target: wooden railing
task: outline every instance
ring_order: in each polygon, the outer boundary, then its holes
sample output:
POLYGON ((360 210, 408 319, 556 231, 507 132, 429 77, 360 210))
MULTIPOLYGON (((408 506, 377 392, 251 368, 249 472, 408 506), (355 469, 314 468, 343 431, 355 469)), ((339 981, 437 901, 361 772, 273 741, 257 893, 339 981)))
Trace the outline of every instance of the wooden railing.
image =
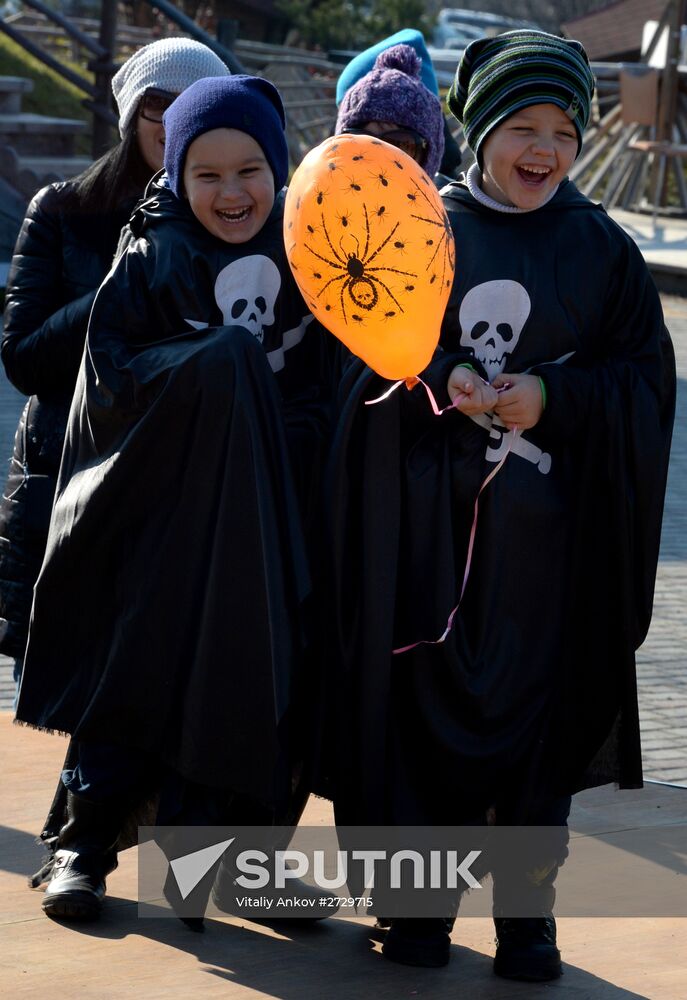
MULTIPOLYGON (((657 129, 629 122, 620 105, 619 82, 621 63, 596 63, 592 66, 598 83, 594 109, 583 152, 574 165, 571 175, 586 195, 611 207, 638 207, 651 201, 687 212, 687 185, 681 156, 667 157, 662 149, 643 147, 657 138, 657 129), (661 185, 646 182, 662 164, 661 185)), ((117 4, 104 0, 102 20, 66 19, 37 0, 25 0, 25 12, 0 21, 1 29, 83 91, 85 106, 94 114, 94 156, 110 145, 114 120, 110 93, 111 78, 119 63, 140 46, 161 37, 160 30, 136 28, 119 19, 117 4), (93 81, 60 62, 60 53, 90 69, 96 75, 93 81)), ((146 0, 166 19, 162 34, 185 34, 203 42, 219 54, 233 72, 255 73, 273 81, 283 96, 287 118, 287 137, 292 165, 297 165, 308 150, 333 132, 336 118, 335 87, 342 66, 317 52, 238 39, 230 52, 166 0, 146 0)), ((679 72, 677 108, 668 142, 687 145, 687 74, 679 72)), ((473 161, 457 121, 449 120, 463 154, 465 168, 473 161)))

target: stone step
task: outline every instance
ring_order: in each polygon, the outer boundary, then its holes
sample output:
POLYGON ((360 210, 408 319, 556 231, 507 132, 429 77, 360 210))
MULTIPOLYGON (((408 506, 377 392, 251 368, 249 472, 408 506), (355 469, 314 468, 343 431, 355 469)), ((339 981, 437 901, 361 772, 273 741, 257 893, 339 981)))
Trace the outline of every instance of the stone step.
MULTIPOLYGON (((0 179, 10 185, 23 202, 24 210, 29 199, 42 187, 49 183, 74 177, 81 172, 92 162, 90 158, 81 156, 51 155, 42 156, 33 154, 18 153, 13 146, 5 145, 0 140, 0 179)), ((23 210, 19 218, 15 218, 17 212, 5 213, 15 219, 17 233, 24 214, 23 210)))
POLYGON ((19 154, 66 156, 72 155, 74 148, 74 139, 76 135, 83 134, 87 129, 86 122, 78 120, 45 116, 29 113, 0 114, 0 143, 11 145, 19 154))
POLYGON ((31 92, 34 88, 34 84, 32 80, 26 78, 11 76, 0 76, 0 114, 15 114, 21 112, 21 107, 22 95, 31 92))
POLYGON ((48 176, 57 177, 64 180, 74 177, 82 172, 93 162, 90 157, 80 156, 69 157, 20 155, 19 160, 20 169, 30 170, 40 179, 48 176))

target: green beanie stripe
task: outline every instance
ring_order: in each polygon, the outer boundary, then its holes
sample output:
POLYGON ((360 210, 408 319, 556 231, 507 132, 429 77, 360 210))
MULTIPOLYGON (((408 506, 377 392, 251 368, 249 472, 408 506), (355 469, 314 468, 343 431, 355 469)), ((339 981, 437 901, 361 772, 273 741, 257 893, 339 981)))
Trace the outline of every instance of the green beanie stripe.
POLYGON ((467 143, 479 158, 479 149, 491 131, 512 114, 534 104, 553 103, 567 114, 577 131, 579 151, 584 131, 589 121, 595 81, 581 43, 536 31, 524 30, 510 32, 491 38, 477 39, 466 48, 447 98, 448 107, 463 126, 467 143))

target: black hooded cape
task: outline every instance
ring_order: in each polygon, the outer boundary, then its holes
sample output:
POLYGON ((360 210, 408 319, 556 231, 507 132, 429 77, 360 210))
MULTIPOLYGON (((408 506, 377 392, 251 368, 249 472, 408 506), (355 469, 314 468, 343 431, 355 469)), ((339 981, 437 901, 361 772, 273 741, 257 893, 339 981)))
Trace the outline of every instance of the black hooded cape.
POLYGON ((250 242, 235 246, 213 238, 160 182, 132 217, 113 268, 98 292, 90 321, 86 350, 73 402, 44 565, 37 584, 17 721, 70 734, 78 740, 111 743, 147 752, 188 780, 250 796, 270 805, 288 796, 295 704, 305 642, 304 611, 311 586, 302 524, 311 499, 327 412, 324 336, 308 314, 286 264, 282 241, 282 196, 262 230, 250 242))
POLYGON ((542 419, 515 443, 503 467, 481 496, 471 573, 454 626, 446 641, 391 656, 392 648, 440 637, 460 592, 476 493, 509 444, 505 428, 485 415, 475 421, 456 411, 433 417, 422 388, 400 389, 381 405, 363 406, 389 385, 355 361, 341 384, 341 408, 328 484, 334 587, 332 648, 339 661, 333 728, 342 741, 332 754, 339 823, 462 823, 507 797, 516 800, 515 821, 525 821, 534 802, 615 780, 623 787, 639 787, 642 781, 634 655, 649 627, 674 407, 675 377, 673 353, 655 288, 635 243, 602 211, 565 181, 549 204, 530 214, 505 214, 484 208, 457 182, 442 191, 457 243, 456 276, 437 354, 425 375, 445 406, 447 375, 456 363, 468 362, 490 381, 499 370, 541 374, 549 396, 542 419))

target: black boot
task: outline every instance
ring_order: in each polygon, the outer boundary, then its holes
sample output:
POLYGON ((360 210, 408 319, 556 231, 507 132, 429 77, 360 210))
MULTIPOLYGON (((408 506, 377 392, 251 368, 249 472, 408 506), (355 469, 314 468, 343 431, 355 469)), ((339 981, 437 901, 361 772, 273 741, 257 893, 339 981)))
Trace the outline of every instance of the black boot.
MULTIPOLYGON (((392 922, 391 918, 383 917, 377 917, 373 929, 376 932, 384 934, 390 929, 392 922)), ((443 918, 448 933, 451 933, 455 924, 455 920, 454 916, 449 918, 443 918)))
POLYGON ((421 919, 392 919, 382 947, 382 953, 387 959, 402 964, 419 967, 440 967, 448 964, 450 956, 450 947, 449 924, 452 928, 453 920, 441 918, 423 918, 421 919))
MULTIPOLYGON (((523 858, 522 865, 515 863, 494 871, 493 911, 497 942, 494 964, 494 973, 504 978, 534 982, 542 982, 558 978, 563 974, 561 958, 556 939, 556 925, 553 913, 556 895, 555 882, 564 850, 567 855, 567 846, 562 845, 558 858, 554 859, 555 850, 551 848, 551 857, 544 861, 531 857, 523 858)), ((563 837, 567 845, 567 827, 563 832, 557 828, 551 827, 550 838, 563 837)))
POLYGON ((269 859, 265 863, 272 876, 267 885, 259 890, 246 889, 236 882, 238 872, 229 858, 223 854, 212 888, 211 895, 213 904, 225 914, 255 920, 304 919, 311 922, 325 919, 334 915, 339 905, 327 901, 336 895, 309 885, 299 878, 288 879, 285 888, 277 889, 274 884, 275 852, 288 846, 309 797, 307 782, 303 779, 293 792, 287 807, 277 815, 245 797, 236 796, 225 819, 226 824, 250 825, 274 828, 274 836, 269 837, 269 843, 262 846, 269 859), (266 914, 264 905, 257 907, 240 903, 241 897, 257 896, 270 901, 272 905, 266 914))
POLYGON ((554 917, 550 914, 545 916, 520 918, 494 917, 497 939, 497 947, 494 963, 494 974, 510 979, 533 982, 542 982, 558 978, 563 974, 560 952, 556 942, 556 925, 554 917))
POLYGON ((114 808, 110 802, 95 802, 68 792, 67 813, 69 818, 60 831, 51 877, 45 892, 42 907, 47 915, 57 919, 86 921, 96 919, 101 911, 106 888, 105 877, 117 867, 116 844, 123 817, 122 808, 114 808))

